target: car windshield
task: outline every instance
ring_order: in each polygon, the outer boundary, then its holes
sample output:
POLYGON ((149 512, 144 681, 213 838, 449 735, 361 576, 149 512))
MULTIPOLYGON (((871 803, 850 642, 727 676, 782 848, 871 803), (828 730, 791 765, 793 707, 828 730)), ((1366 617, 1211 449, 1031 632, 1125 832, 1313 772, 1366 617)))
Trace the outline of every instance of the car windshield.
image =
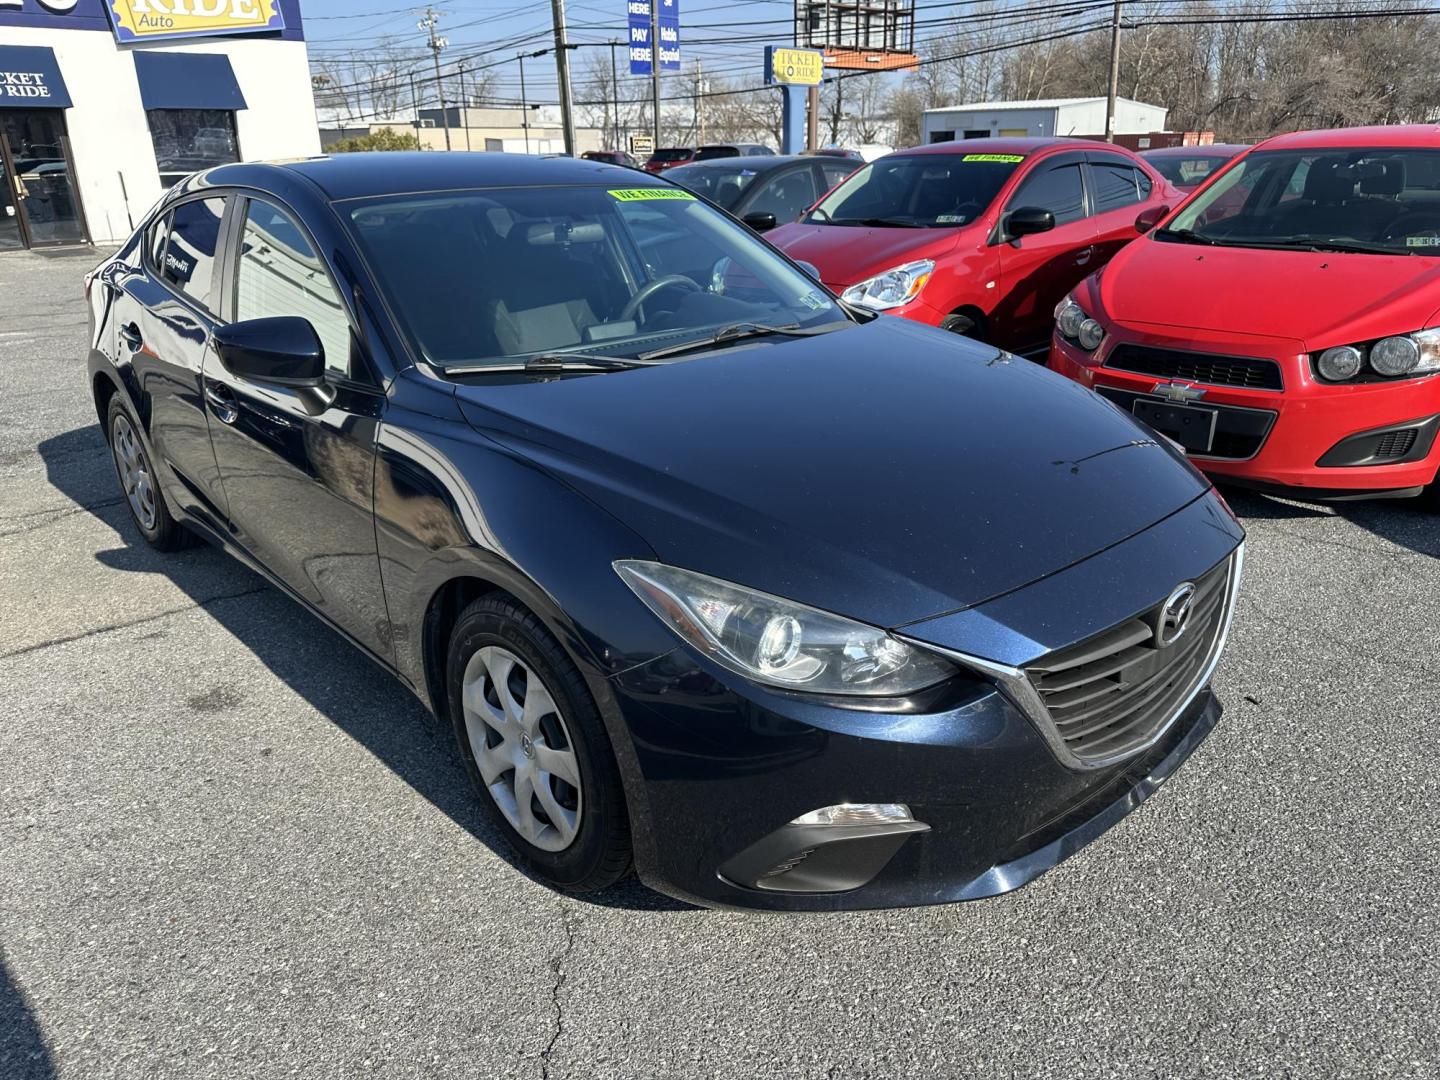
POLYGON ((727 210, 732 209, 758 176, 756 167, 736 160, 733 164, 713 165, 686 164, 665 173, 666 179, 670 179, 691 191, 704 196, 727 210))
POLYGON ((661 163, 683 161, 689 160, 691 156, 691 150, 682 148, 670 148, 666 149, 658 149, 651 155, 650 160, 661 163))
POLYGON ((636 357, 643 353, 701 340, 738 325, 806 329, 842 322, 848 317, 827 293, 748 230, 690 194, 675 188, 549 187, 426 193, 358 200, 343 205, 353 231, 393 311, 422 355, 437 366, 512 367, 534 354, 566 351, 585 356, 636 357))
POLYGON ((1440 150, 1359 148, 1334 150, 1263 151, 1250 153, 1184 208, 1168 226, 1155 234, 1159 240, 1249 247, 1428 256, 1440 256, 1440 150))
POLYGON ((978 153, 889 156, 862 167, 833 191, 806 217, 807 223, 839 226, 956 227, 973 221, 983 213, 1022 160, 1021 154, 978 153))
POLYGON ((1167 155, 1146 156, 1146 161, 1165 178, 1177 186, 1187 189, 1196 187, 1229 160, 1229 155, 1167 155))

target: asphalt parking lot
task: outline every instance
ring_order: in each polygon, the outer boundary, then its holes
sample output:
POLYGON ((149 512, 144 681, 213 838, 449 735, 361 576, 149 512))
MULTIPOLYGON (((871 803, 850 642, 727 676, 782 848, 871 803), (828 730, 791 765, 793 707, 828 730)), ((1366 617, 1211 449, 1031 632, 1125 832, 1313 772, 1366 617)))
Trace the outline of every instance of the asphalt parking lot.
POLYGON ((1440 706, 1440 516, 1416 504, 1377 503, 1321 508, 1249 495, 1231 499, 1250 531, 1247 584, 1218 686, 1228 712, 1210 741, 1152 801, 1074 859, 1015 895, 962 906, 849 915, 765 916, 689 909, 632 884, 587 901, 559 896, 515 871, 480 815, 449 741, 406 691, 287 599, 214 549, 158 557, 131 530, 87 391, 81 276, 95 258, 0 254, 0 1078, 378 1076, 638 1078, 1201 1077, 1431 1077, 1439 1075, 1440 789, 1434 765, 1440 706))

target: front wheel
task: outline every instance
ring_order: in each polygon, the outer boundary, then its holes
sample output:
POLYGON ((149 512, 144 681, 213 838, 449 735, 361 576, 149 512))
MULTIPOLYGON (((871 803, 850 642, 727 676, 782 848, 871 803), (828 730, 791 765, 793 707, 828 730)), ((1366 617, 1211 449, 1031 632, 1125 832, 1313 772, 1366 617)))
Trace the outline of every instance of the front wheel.
POLYGON ((610 886, 628 872, 631 860, 628 818, 619 774, 604 725, 579 671, 537 618, 509 597, 491 596, 476 600, 461 614, 451 638, 447 668, 451 719, 466 768, 485 808, 528 870, 552 885, 575 893, 610 886))

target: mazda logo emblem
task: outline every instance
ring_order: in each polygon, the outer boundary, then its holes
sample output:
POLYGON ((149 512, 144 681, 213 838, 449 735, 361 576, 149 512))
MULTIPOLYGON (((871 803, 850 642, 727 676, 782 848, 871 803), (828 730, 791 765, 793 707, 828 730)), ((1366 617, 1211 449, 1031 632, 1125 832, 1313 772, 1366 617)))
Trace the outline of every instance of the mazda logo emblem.
POLYGON ((1161 607, 1157 621, 1155 638, 1157 647, 1164 648, 1172 644, 1182 636, 1188 625, 1192 611, 1196 590, 1194 582, 1183 582, 1172 591, 1161 607))

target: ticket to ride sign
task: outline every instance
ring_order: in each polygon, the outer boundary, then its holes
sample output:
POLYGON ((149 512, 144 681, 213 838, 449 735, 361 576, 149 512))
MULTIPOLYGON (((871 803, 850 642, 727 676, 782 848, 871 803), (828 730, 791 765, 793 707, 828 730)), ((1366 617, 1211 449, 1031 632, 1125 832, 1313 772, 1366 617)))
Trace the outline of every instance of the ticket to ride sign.
POLYGON ((107 0, 116 39, 122 42, 215 35, 226 35, 283 30, 285 25, 278 0, 107 0))

